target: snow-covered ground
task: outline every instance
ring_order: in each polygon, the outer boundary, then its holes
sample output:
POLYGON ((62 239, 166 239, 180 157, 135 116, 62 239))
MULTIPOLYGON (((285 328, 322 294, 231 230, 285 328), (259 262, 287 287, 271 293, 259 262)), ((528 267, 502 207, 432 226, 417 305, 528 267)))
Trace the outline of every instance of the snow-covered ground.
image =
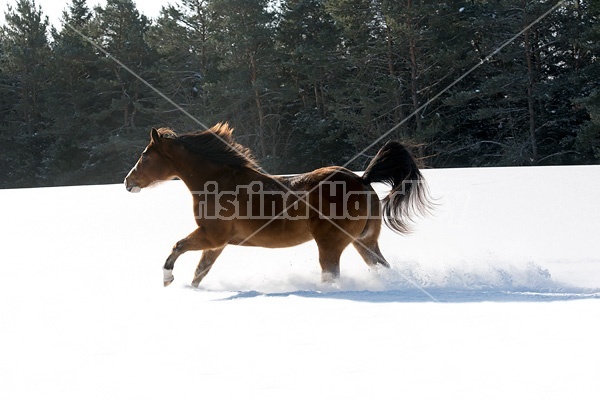
POLYGON ((133 196, 120 185, 9 190, 0 191, 1 250, 0 277, 0 399, 233 399, 237 398, 284 399, 571 399, 598 398, 600 383, 600 167, 566 167, 429 170, 423 171, 439 204, 434 217, 419 221, 414 235, 402 237, 384 230, 380 246, 394 268, 380 273, 369 271, 351 247, 343 254, 341 282, 335 287, 321 285, 315 244, 310 243, 287 250, 228 247, 197 291, 189 286, 200 253, 187 253, 176 263, 174 284, 163 289, 161 267, 173 244, 194 228, 190 197, 181 182, 171 182, 133 196))

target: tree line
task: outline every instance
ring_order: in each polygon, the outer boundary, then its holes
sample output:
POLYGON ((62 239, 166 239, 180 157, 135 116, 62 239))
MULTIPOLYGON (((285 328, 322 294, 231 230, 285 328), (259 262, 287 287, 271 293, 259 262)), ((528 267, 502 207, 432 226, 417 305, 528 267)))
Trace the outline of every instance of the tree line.
POLYGON ((234 126, 237 140, 251 148, 262 166, 272 173, 304 172, 319 166, 335 164, 361 170, 380 146, 367 147, 381 136, 411 144, 426 166, 440 167, 535 165, 599 163, 600 153, 600 0, 566 0, 546 16, 558 0, 426 0, 185 0, 163 7, 158 18, 150 19, 139 12, 133 0, 107 0, 105 6, 91 8, 85 0, 72 0, 62 14, 62 27, 53 27, 34 0, 17 0, 5 11, 5 23, 0 29, 0 188, 120 182, 148 141, 150 127, 170 127, 179 132, 195 131, 223 120, 234 126))

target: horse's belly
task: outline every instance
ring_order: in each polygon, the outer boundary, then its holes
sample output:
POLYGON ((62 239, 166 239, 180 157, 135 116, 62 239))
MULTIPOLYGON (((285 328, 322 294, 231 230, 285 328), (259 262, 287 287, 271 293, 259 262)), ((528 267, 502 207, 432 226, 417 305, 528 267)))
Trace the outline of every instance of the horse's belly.
POLYGON ((245 229, 237 234, 235 239, 232 244, 273 248, 279 248, 295 246, 304 243, 313 239, 311 234, 305 221, 275 220, 265 221, 257 220, 258 223, 251 224, 250 229, 245 229))

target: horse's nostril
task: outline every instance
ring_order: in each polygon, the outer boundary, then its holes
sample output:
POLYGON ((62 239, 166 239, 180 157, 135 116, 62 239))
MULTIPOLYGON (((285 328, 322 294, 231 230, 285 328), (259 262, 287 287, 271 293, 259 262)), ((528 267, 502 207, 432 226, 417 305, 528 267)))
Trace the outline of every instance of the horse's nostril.
POLYGON ((138 193, 142 190, 141 189, 139 186, 135 185, 127 185, 126 188, 128 192, 133 193, 138 193))
POLYGON ((128 177, 126 177, 124 181, 124 185, 125 185, 127 191, 131 193, 137 193, 141 191, 141 187, 131 182, 128 182, 128 177))

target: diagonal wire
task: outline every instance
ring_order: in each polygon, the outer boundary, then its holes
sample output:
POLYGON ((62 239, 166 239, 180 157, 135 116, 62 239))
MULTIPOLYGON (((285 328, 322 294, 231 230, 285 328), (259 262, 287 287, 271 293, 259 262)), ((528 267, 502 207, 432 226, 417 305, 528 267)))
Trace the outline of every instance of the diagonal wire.
MULTIPOLYGON (((66 26, 75 32, 94 47, 135 77, 183 113, 219 139, 222 141, 234 151, 240 153, 239 150, 234 147, 228 142, 213 132, 203 123, 146 80, 114 56, 99 45, 95 43, 92 39, 68 23, 65 23, 66 26)), ((280 217, 294 205, 292 204, 282 211, 282 213, 267 222, 242 241, 239 245, 243 245, 269 225, 274 220, 280 217)), ((313 210, 318 212, 320 216, 328 220, 337 228, 345 234, 351 237, 353 236, 347 232, 337 224, 329 218, 325 217, 320 211, 305 200, 303 200, 305 204, 313 210)), ((278 179, 275 179, 276 183, 281 186, 284 190, 292 192, 294 191, 278 179)))
MULTIPOLYGON (((556 4, 499 46, 484 58, 448 85, 422 105, 416 109, 409 115, 393 127, 380 136, 344 164, 343 167, 347 167, 357 159, 365 154, 370 149, 383 140, 429 105, 480 67, 486 62, 490 61, 493 57, 514 41, 525 32, 545 18, 556 9, 563 4, 565 0, 559 0, 556 4)), ((245 242, 261 231, 272 222, 268 221, 260 228, 247 238, 245 242)), ((276 218, 281 216, 293 206, 291 205, 285 209, 276 218)), ((332 178, 335 172, 324 179, 326 181, 332 178)), ((312 189, 309 193, 316 189, 312 189)))
MULTIPOLYGON (((342 167, 348 167, 354 161, 374 146, 383 140, 417 114, 422 110, 427 107, 441 96, 476 70, 509 45, 525 32, 538 23, 563 4, 565 0, 560 0, 552 7, 499 46, 493 51, 439 92, 425 103, 412 112, 412 113, 382 135, 345 163, 342 167)), ((265 228, 273 221, 269 220, 261 227, 243 241, 242 243, 246 242, 265 228)), ((286 208, 275 218, 279 218, 293 206, 293 204, 286 208)), ((331 179, 335 172, 324 179, 324 181, 331 179)), ((336 223, 330 220, 330 222, 339 229, 343 231, 336 223)), ((307 195, 317 188, 316 187, 307 192, 307 195)), ((306 202, 307 205, 318 212, 315 208, 306 202)), ((344 232, 348 235, 350 233, 344 232)))
POLYGON ((502 44, 480 61, 435 95, 405 118, 372 142, 343 165, 343 167, 347 167, 357 159, 365 154, 370 149, 383 140, 405 123, 431 104, 433 102, 480 67, 486 62, 490 61, 491 58, 500 52, 528 30, 537 24, 564 3, 566 0, 559 0, 556 4, 502 44))
MULTIPOLYGON (((103 48, 97 44, 90 38, 68 23, 64 24, 75 32, 94 47, 127 71, 183 113, 226 144, 234 151, 239 152, 236 148, 213 132, 204 124, 199 120, 184 109, 146 80, 103 48)), ((352 239, 354 242, 354 237, 330 218, 325 216, 315 207, 305 200, 303 200, 308 207, 317 212, 321 218, 327 220, 341 232, 352 239)), ((245 244, 253 237, 267 227, 268 225, 288 211, 293 206, 293 202, 290 206, 283 210, 281 214, 268 221, 258 229, 254 231, 251 235, 245 238, 239 245, 245 244)), ((433 300, 438 301, 436 298, 406 276, 405 279, 433 300)), ((293 190, 276 178, 275 180, 278 184, 288 192, 293 190)), ((357 242, 368 251, 376 255, 368 248, 364 244, 357 242)))
MULTIPOLYGON (((383 140, 405 123, 469 75, 515 40, 521 35, 563 4, 565 0, 560 0, 552 7, 494 50, 477 64, 472 67, 443 89, 425 103, 416 109, 408 116, 371 143, 344 164, 343 167, 346 167, 370 149, 383 140)), ((214 135, 230 147, 237 152, 230 144, 218 135, 213 132, 203 123, 127 66, 80 31, 67 22, 65 25, 76 33, 95 48, 101 52, 139 80, 195 122, 214 135)), ((242 245, 247 242, 253 237, 268 226, 271 222, 280 217, 292 207, 293 203, 277 216, 266 223, 241 242, 242 245)), ((319 216, 327 220, 343 233, 353 239, 353 236, 338 225, 330 218, 326 217, 317 209, 305 200, 303 200, 308 207, 318 212, 319 216)), ((435 301, 439 301, 419 285, 406 276, 403 276, 407 281, 420 290, 435 301)), ((275 179, 276 183, 289 192, 293 190, 279 180, 275 179)), ((357 242, 364 248, 375 255, 373 252, 361 243, 357 242)), ((332 178, 335 172, 328 176, 325 180, 332 178)), ((309 195, 317 186, 305 194, 309 195)))
POLYGON ((203 122, 199 120, 162 92, 114 56, 109 52, 96 43, 88 36, 76 28, 68 22, 64 22, 65 26, 66 26, 77 34, 96 49, 103 53, 107 57, 109 58, 128 72, 164 99, 175 107, 184 114, 206 130, 210 130, 203 122))
MULTIPOLYGON (((204 129, 209 132, 229 147, 233 151, 241 155, 241 152, 220 136, 214 132, 202 122, 154 86, 106 50, 96 43, 88 36, 67 22, 65 22, 65 26, 72 30, 95 48, 128 72, 145 85, 160 96, 169 103, 204 129)), ((266 173, 261 167, 257 165, 259 169, 266 173)), ((290 190, 289 188, 285 187, 285 189, 290 190)))
MULTIPOLYGON (((239 150, 235 148, 228 142, 213 132, 203 123, 146 80, 114 56, 99 45, 95 43, 92 39, 67 22, 64 24, 90 44, 139 80, 152 90, 187 116, 222 141, 234 151, 239 152, 239 150)), ((328 221, 333 225, 341 232, 349 237, 354 241, 354 237, 330 218, 324 216, 320 211, 305 200, 303 200, 306 205, 318 213, 320 217, 328 221)), ((251 235, 245 238, 239 245, 246 243, 253 237, 267 227, 271 223, 290 209, 294 203, 283 210, 281 214, 268 221, 258 229, 254 231, 251 235)), ((405 280, 422 292, 434 301, 438 303, 438 300, 421 286, 401 272, 405 280)), ((293 190, 276 178, 275 180, 280 186, 288 192, 293 190)), ((360 242, 356 242, 366 250, 379 258, 373 251, 360 242)))

